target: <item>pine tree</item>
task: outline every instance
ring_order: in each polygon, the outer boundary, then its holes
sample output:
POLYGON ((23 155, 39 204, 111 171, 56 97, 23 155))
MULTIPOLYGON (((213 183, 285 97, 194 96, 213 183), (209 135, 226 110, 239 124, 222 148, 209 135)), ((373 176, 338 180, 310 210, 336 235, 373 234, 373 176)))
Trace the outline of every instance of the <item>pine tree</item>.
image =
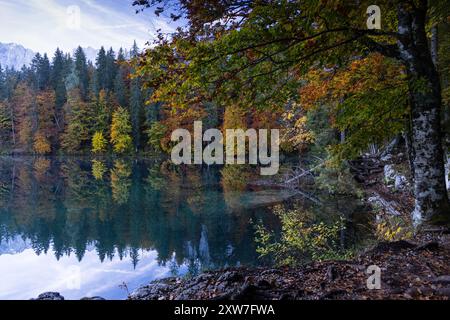
POLYGON ((127 87, 125 82, 128 72, 125 58, 124 53, 122 47, 119 51, 117 60, 118 68, 114 83, 114 91, 117 102, 120 106, 124 107, 128 107, 127 94, 127 87))
POLYGON ((117 71, 116 68, 115 54, 114 49, 110 48, 106 56, 106 60, 105 81, 105 89, 109 92, 113 91, 114 87, 114 83, 116 76, 117 71))
POLYGON ((66 65, 66 59, 62 51, 58 48, 56 51, 53 59, 51 77, 51 83, 55 92, 55 105, 57 110, 61 110, 65 103, 67 99, 67 94, 65 85, 66 65))
POLYGON ((31 67, 34 73, 34 77, 35 85, 36 89, 40 90, 44 90, 49 86, 50 82, 50 72, 51 72, 49 60, 46 53, 42 57, 38 52, 33 59, 31 67))
POLYGON ((99 90, 104 90, 106 89, 107 77, 107 62, 106 53, 104 48, 103 45, 99 51, 96 61, 96 82, 97 86, 96 90, 101 91, 99 90))
POLYGON ((45 89, 50 85, 51 67, 49 59, 46 53, 45 53, 42 60, 41 61, 39 70, 40 74, 39 79, 41 91, 45 89))
MULTIPOLYGON (((135 77, 131 79, 130 86, 130 104, 129 102, 131 118, 132 130, 134 145, 136 150, 140 148, 141 138, 141 132, 143 113, 143 98, 141 88, 141 82, 139 77, 135 77)), ((139 55, 139 49, 135 41, 133 45, 132 49, 130 53, 133 60, 139 55)), ((132 61, 132 67, 131 73, 134 73, 135 69, 133 65, 136 62, 132 61)))
POLYGON ((75 52, 75 70, 79 80, 79 84, 80 92, 81 96, 84 101, 87 101, 89 97, 89 74, 86 56, 80 45, 75 52))

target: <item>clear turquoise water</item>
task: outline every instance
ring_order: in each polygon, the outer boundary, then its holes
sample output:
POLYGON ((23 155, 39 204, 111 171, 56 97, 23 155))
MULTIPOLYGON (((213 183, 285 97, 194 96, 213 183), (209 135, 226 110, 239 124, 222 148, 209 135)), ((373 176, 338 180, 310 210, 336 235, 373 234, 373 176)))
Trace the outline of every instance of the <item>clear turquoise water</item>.
MULTIPOLYGON (((215 168, 180 168, 158 160, 99 160, 94 163, 91 159, 77 158, 0 158, 0 299, 28 299, 47 291, 58 291, 69 300, 89 296, 100 296, 110 299, 121 299, 138 286, 159 278, 176 275, 196 274, 202 270, 243 265, 257 265, 261 263, 255 251, 254 226, 250 221, 257 221, 273 229, 279 228, 277 218, 271 213, 270 206, 281 201, 296 199, 290 190, 262 190, 248 189, 242 183, 242 174, 234 171, 225 172, 215 168)), ((318 215, 327 211, 307 201, 302 204, 312 206, 318 215)), ((349 203, 339 204, 345 208, 349 203)))
MULTIPOLYGON (((184 172, 157 161, 111 160, 97 162, 97 172, 93 172, 93 165, 90 159, 20 158, 3 158, 0 163, 0 299, 26 299, 34 297, 45 291, 58 291, 68 298, 98 295, 108 298, 125 298, 126 290, 120 285, 125 282, 129 290, 154 279, 172 275, 195 274, 204 269, 211 269, 239 265, 252 265, 258 263, 250 219, 274 221, 265 207, 251 202, 253 198, 245 191, 230 190, 225 194, 219 170, 213 169, 196 169, 184 172)), ((270 193, 266 191, 259 195, 263 201, 277 201, 279 191, 270 193)))

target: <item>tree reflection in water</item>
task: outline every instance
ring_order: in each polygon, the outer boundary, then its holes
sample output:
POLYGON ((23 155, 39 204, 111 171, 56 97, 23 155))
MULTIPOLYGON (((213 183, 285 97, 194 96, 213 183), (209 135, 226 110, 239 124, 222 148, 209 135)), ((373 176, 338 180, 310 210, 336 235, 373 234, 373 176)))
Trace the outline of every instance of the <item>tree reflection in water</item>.
MULTIPOLYGON (((291 191, 275 190, 248 190, 244 181, 250 178, 246 167, 225 167, 221 168, 179 167, 160 160, 49 158, 1 158, 0 165, 0 245, 20 236, 28 241, 36 254, 54 254, 57 259, 74 253, 80 262, 87 250, 95 250, 101 262, 117 256, 121 259, 130 259, 134 266, 138 265, 142 250, 156 250, 158 264, 168 266, 175 275, 182 264, 187 266, 189 273, 195 274, 204 269, 211 269, 239 265, 253 265, 261 263, 256 252, 255 227, 251 221, 260 223, 275 231, 279 226, 278 218, 270 211, 273 204, 291 198, 291 191)), ((309 203, 304 199, 297 199, 315 215, 319 221, 327 219, 343 209, 349 212, 362 212, 347 199, 332 199, 328 196, 321 200, 328 205, 323 208, 309 203)), ((355 227, 348 226, 341 238, 342 243, 354 240, 358 232, 356 219, 352 216, 355 227)))
POLYGON ((248 209, 231 208, 227 205, 223 190, 231 190, 223 186, 218 168, 182 170, 162 161, 117 159, 113 160, 63 158, 4 158, 0 162, 0 241, 6 242, 17 235, 29 240, 36 254, 53 253, 58 259, 64 255, 75 254, 80 262, 88 248, 94 247, 100 260, 111 259, 114 255, 131 260, 134 265, 139 264, 139 250, 157 250, 159 264, 164 265, 168 264, 175 274, 181 264, 187 264, 190 272, 195 273, 202 269, 244 264, 252 265, 258 262, 253 239, 254 229, 249 223, 250 219, 264 220, 271 224, 275 221, 266 208, 248 209))

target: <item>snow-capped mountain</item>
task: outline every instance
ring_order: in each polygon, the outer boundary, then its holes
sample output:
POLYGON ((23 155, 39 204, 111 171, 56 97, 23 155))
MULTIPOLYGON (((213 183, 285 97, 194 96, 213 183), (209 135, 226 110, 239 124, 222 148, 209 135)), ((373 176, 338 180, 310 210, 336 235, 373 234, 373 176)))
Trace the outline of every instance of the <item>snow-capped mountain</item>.
MULTIPOLYGON (((16 70, 20 70, 23 65, 29 66, 37 53, 32 50, 26 48, 21 45, 13 43, 0 43, 0 65, 3 69, 8 68, 13 68, 16 70)), ((82 47, 83 50, 86 56, 87 61, 91 61, 95 65, 96 60, 99 50, 91 47, 82 47)), ((130 57, 130 51, 125 49, 124 52, 126 60, 130 57)), ((76 49, 73 49, 70 53, 73 57, 75 53, 76 49)), ((48 54, 50 60, 52 59, 53 53, 48 54)), ((117 55, 118 50, 116 50, 117 55)))
POLYGON ((17 70, 21 69, 23 65, 29 65, 36 53, 29 49, 27 49, 20 45, 12 43, 4 44, 6 43, 0 43, 0 65, 4 68, 8 67, 9 68, 13 68, 17 70))

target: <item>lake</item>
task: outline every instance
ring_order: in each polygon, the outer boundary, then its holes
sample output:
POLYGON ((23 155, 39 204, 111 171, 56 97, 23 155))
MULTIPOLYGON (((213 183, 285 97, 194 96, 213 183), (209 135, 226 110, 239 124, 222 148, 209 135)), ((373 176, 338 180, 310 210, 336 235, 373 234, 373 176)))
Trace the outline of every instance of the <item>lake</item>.
MULTIPOLYGON (((170 276, 194 275, 204 270, 243 265, 254 266, 263 263, 258 259, 254 237, 255 221, 277 231, 280 222, 270 209, 274 204, 288 201, 312 208, 320 216, 345 211, 349 217, 359 212, 357 206, 350 205, 347 199, 320 199, 327 204, 326 209, 291 190, 263 188, 249 188, 246 184, 248 177, 246 171, 237 167, 215 168, 191 168, 175 167, 161 159, 118 159, 3 157, 0 161, 0 299, 29 299, 47 291, 57 291, 68 299, 77 299, 87 296, 101 296, 108 299, 122 299, 135 288, 152 280, 170 276)), ((353 221, 341 240, 345 242, 354 242, 354 235, 360 233, 353 221)))

